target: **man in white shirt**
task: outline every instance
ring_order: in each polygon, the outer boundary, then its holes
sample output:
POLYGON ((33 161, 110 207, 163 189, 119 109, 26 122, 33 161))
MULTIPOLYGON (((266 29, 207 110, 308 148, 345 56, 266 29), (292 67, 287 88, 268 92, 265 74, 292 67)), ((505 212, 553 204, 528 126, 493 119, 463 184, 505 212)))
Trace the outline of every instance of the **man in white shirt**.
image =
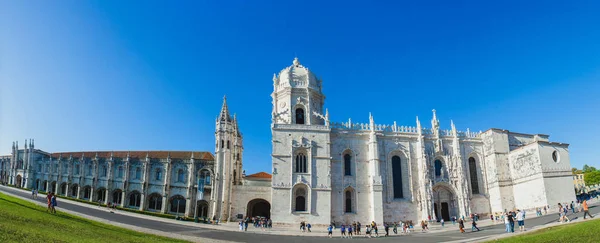
POLYGON ((518 210, 517 211, 516 217, 518 224, 520 232, 521 231, 525 231, 524 221, 525 215, 524 216, 524 211, 518 210))

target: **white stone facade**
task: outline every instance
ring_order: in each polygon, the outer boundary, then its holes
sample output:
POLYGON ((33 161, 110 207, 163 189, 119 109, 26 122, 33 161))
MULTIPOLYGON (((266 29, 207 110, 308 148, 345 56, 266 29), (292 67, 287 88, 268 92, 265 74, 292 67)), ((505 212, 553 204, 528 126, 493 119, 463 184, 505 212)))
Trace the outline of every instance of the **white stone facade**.
MULTIPOLYGON (((61 154, 50 154, 33 148, 33 143, 21 151, 15 143, 12 155, 0 157, 0 181, 27 188, 40 187, 39 181, 81 188, 93 188, 89 199, 95 201, 99 196, 92 193, 101 188, 106 195, 99 198, 107 202, 115 198, 114 191, 121 192, 121 206, 131 205, 130 193, 141 193, 141 204, 132 204, 140 210, 153 210, 169 214, 175 196, 185 200, 185 215, 233 220, 247 216, 268 216, 277 224, 295 224, 303 220, 315 225, 324 225, 334 222, 388 222, 407 220, 433 219, 468 216, 472 213, 484 214, 515 209, 528 209, 575 200, 575 195, 572 184, 568 144, 549 142, 549 135, 516 133, 499 129, 490 129, 484 132, 458 131, 450 120, 450 130, 442 130, 434 109, 430 128, 423 127, 417 117, 414 125, 376 124, 374 116, 369 115, 367 122, 330 122, 328 109, 324 109, 325 96, 322 92, 322 81, 295 58, 292 64, 273 77, 272 110, 272 175, 263 172, 245 177, 243 169, 243 139, 235 115, 231 117, 225 100, 216 121, 214 157, 203 152, 179 153, 175 156, 151 152, 157 156, 124 153, 94 156, 93 152, 61 154), (157 209, 149 209, 151 195, 161 197, 162 205, 157 209), (84 175, 84 169, 91 165, 91 173, 84 175), (103 167, 108 166, 108 174, 101 173, 103 167), (157 176, 156 171, 164 171, 164 176, 157 176), (135 175, 138 167, 142 169, 141 175, 135 175), (126 175, 119 174, 122 166, 126 175)), ((83 198, 79 188, 74 197, 83 198)))
POLYGON ((422 127, 418 118, 415 124, 408 126, 376 124, 372 115, 366 123, 358 123, 351 121, 337 123, 329 121, 329 113, 324 107, 324 95, 322 91, 322 81, 295 58, 293 64, 273 76, 274 91, 271 96, 273 100, 272 125, 273 146, 272 211, 273 221, 277 223, 293 223, 305 220, 315 224, 328 224, 332 222, 372 221, 381 222, 443 218, 468 216, 472 213, 484 214, 509 210, 516 208, 527 209, 573 200, 575 196, 570 182, 571 178, 568 144, 548 142, 548 135, 535 135, 516 133, 498 129, 490 129, 484 132, 458 131, 450 120, 450 130, 442 130, 434 110, 430 128, 422 127))

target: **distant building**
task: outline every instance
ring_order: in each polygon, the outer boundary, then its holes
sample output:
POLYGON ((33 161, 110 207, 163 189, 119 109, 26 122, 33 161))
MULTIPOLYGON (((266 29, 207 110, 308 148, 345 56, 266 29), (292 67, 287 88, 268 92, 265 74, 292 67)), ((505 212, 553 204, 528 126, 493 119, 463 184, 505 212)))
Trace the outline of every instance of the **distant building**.
POLYGON ((584 179, 584 173, 580 174, 573 175, 573 182, 576 189, 580 190, 586 187, 584 179))

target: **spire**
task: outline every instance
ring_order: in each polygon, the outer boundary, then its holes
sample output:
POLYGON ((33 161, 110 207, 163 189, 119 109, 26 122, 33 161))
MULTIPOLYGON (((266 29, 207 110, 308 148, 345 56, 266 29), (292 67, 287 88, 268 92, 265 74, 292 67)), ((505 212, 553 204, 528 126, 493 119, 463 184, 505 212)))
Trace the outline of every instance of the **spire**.
POLYGON ((421 134, 422 133, 422 129, 421 124, 418 118, 418 115, 416 118, 417 130, 418 134, 421 134))
POLYGON ((297 57, 295 57, 293 61, 293 65, 295 66, 299 66, 300 64, 300 63, 297 57))
POLYGON ((31 147, 33 150, 34 146, 34 139, 31 139, 31 147))
POLYGON ((226 96, 224 96, 223 99, 223 103, 221 111, 218 119, 221 121, 231 121, 231 116, 230 116, 227 104, 226 96))
POLYGON ((27 149, 27 139, 25 139, 25 149, 27 149))
POLYGON ((436 114, 436 110, 434 109, 432 110, 433 114, 433 117, 431 122, 432 126, 432 130, 435 131, 439 130, 439 120, 437 118, 436 114))
POLYGON ((457 136, 457 131, 455 126, 452 120, 451 121, 451 128, 453 136, 457 137, 455 136, 457 136))
POLYGON ((375 131, 375 126, 374 119, 371 113, 369 113, 370 129, 371 131, 375 131))

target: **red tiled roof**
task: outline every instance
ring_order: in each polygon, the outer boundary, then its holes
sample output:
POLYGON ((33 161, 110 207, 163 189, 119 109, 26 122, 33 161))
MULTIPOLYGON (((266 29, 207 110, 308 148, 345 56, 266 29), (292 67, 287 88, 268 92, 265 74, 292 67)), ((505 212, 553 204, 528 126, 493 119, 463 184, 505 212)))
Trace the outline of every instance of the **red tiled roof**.
POLYGON ((245 176, 245 178, 249 178, 264 179, 271 179, 272 177, 272 175, 268 173, 264 172, 258 172, 260 173, 256 173, 251 175, 245 176))
POLYGON ((78 152, 64 152, 52 153, 49 155, 53 158, 58 158, 62 155, 63 158, 67 158, 71 156, 75 158, 81 158, 82 156, 88 158, 94 158, 97 154, 99 158, 110 158, 112 152, 114 158, 126 158, 128 153, 129 153, 130 158, 134 158, 145 159, 147 155, 151 158, 166 158, 170 155, 171 158, 176 159, 190 159, 193 153, 195 159, 214 160, 213 154, 209 152, 195 151, 80 151, 78 152))

